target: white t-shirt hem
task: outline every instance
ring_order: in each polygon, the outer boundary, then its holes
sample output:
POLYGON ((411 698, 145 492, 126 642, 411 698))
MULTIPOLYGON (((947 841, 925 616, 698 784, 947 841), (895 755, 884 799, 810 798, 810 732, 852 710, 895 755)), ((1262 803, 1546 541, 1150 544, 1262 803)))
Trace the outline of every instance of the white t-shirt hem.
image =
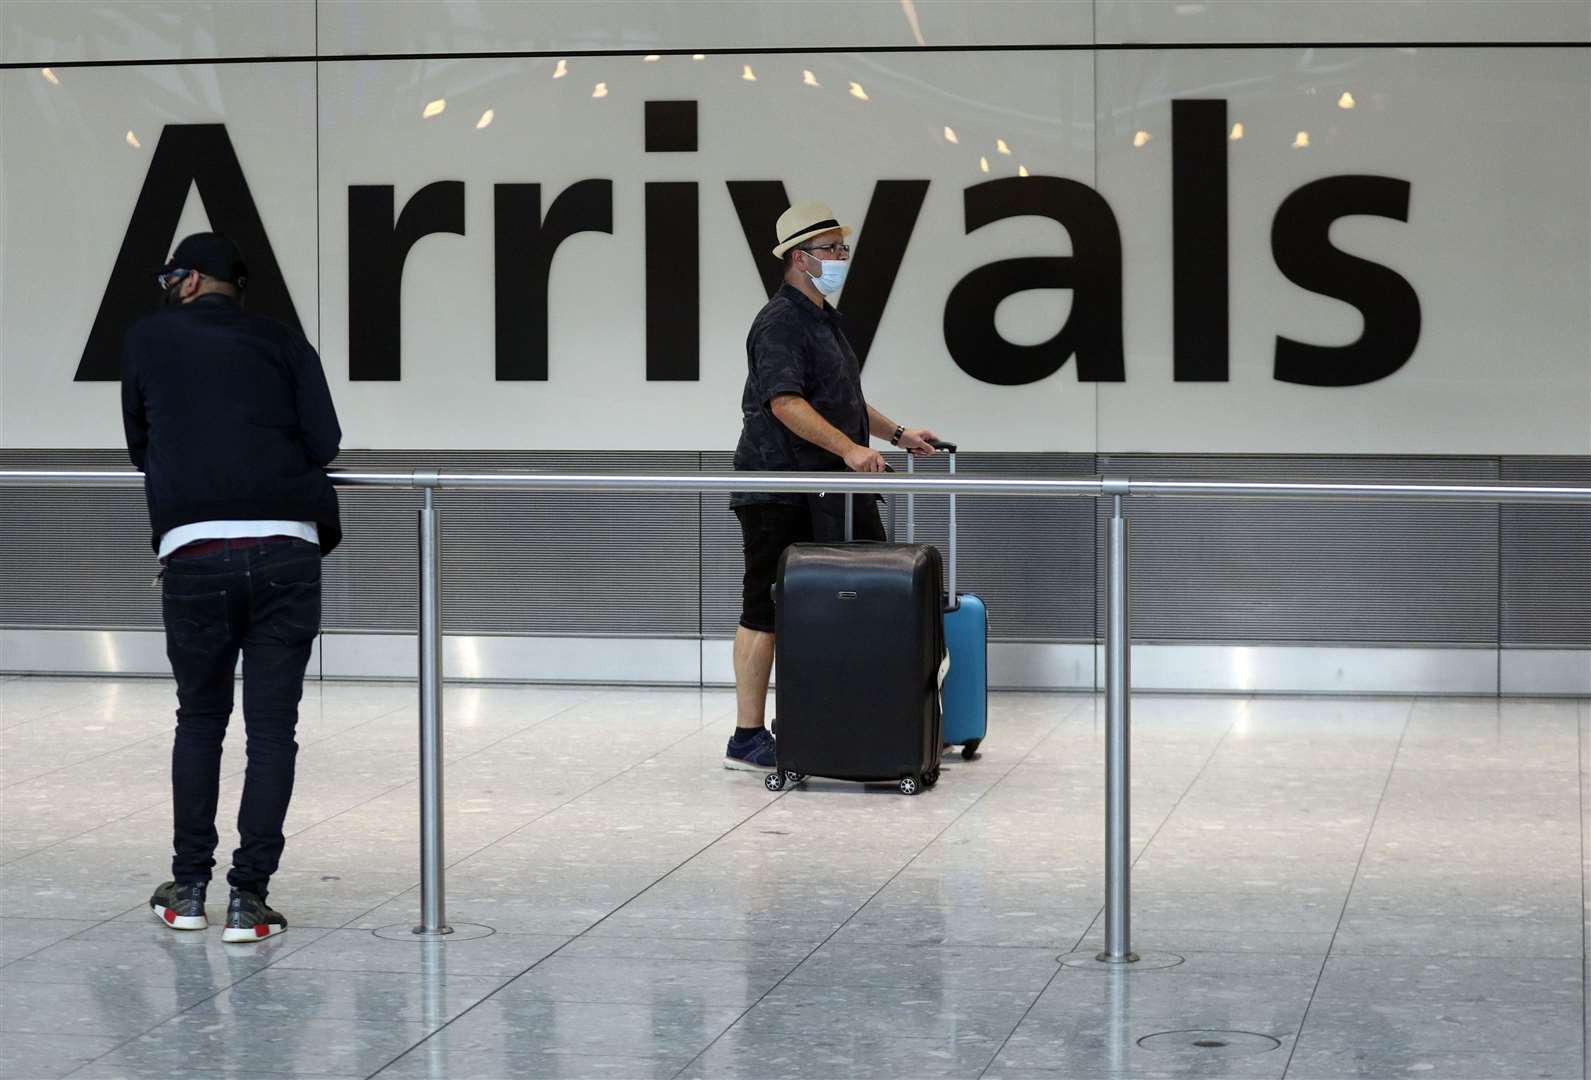
POLYGON ((219 520, 192 523, 174 528, 163 535, 159 544, 158 558, 164 560, 171 554, 187 544, 210 540, 255 538, 273 536, 289 536, 319 545, 318 527, 312 522, 277 520, 219 520))

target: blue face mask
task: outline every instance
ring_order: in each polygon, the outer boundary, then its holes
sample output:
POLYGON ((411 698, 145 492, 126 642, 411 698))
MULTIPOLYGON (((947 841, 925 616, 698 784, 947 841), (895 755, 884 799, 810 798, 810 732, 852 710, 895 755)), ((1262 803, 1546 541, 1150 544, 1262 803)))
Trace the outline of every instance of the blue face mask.
POLYGON ((827 297, 836 293, 844 286, 849 266, 849 260, 834 259, 836 260, 820 260, 822 271, 820 275, 811 275, 817 289, 827 297))

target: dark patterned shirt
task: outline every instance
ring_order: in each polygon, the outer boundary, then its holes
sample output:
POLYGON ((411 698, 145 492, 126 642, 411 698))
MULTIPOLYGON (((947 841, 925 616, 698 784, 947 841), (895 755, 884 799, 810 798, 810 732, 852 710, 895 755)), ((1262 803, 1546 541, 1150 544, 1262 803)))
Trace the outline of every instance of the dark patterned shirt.
MULTIPOLYGON (((839 314, 826 302, 820 307, 786 282, 754 319, 747 341, 748 373, 742 400, 743 429, 735 453, 734 468, 743 471, 832 471, 846 468, 840 457, 795 435, 774 416, 770 403, 780 394, 794 394, 803 398, 827 421, 860 445, 868 445, 869 421, 860 378, 860 364, 843 331, 839 314)), ((765 503, 806 504, 805 494, 734 493, 731 506, 765 503)))

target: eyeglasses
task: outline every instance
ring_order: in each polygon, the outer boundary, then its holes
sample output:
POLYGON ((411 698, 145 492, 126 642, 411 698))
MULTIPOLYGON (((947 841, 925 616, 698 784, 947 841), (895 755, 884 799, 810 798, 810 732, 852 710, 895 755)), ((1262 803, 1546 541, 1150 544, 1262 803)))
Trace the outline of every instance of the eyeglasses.
POLYGON ((799 249, 806 252, 829 251, 843 253, 848 257, 851 253, 851 248, 849 244, 836 242, 828 244, 806 246, 799 249))
POLYGON ((184 280, 192 271, 186 269, 174 268, 157 274, 157 283, 162 290, 167 290, 184 280))

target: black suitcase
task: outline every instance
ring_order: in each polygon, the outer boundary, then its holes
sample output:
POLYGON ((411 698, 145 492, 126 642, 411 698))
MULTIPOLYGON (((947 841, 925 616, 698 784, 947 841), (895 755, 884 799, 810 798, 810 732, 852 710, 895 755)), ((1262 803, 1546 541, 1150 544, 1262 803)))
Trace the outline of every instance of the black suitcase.
POLYGON ((793 544, 781 557, 776 587, 777 763, 765 785, 776 792, 809 776, 897 784, 904 794, 914 795, 938 782, 942 739, 940 676, 945 653, 942 604, 943 574, 939 551, 928 544, 793 544))

